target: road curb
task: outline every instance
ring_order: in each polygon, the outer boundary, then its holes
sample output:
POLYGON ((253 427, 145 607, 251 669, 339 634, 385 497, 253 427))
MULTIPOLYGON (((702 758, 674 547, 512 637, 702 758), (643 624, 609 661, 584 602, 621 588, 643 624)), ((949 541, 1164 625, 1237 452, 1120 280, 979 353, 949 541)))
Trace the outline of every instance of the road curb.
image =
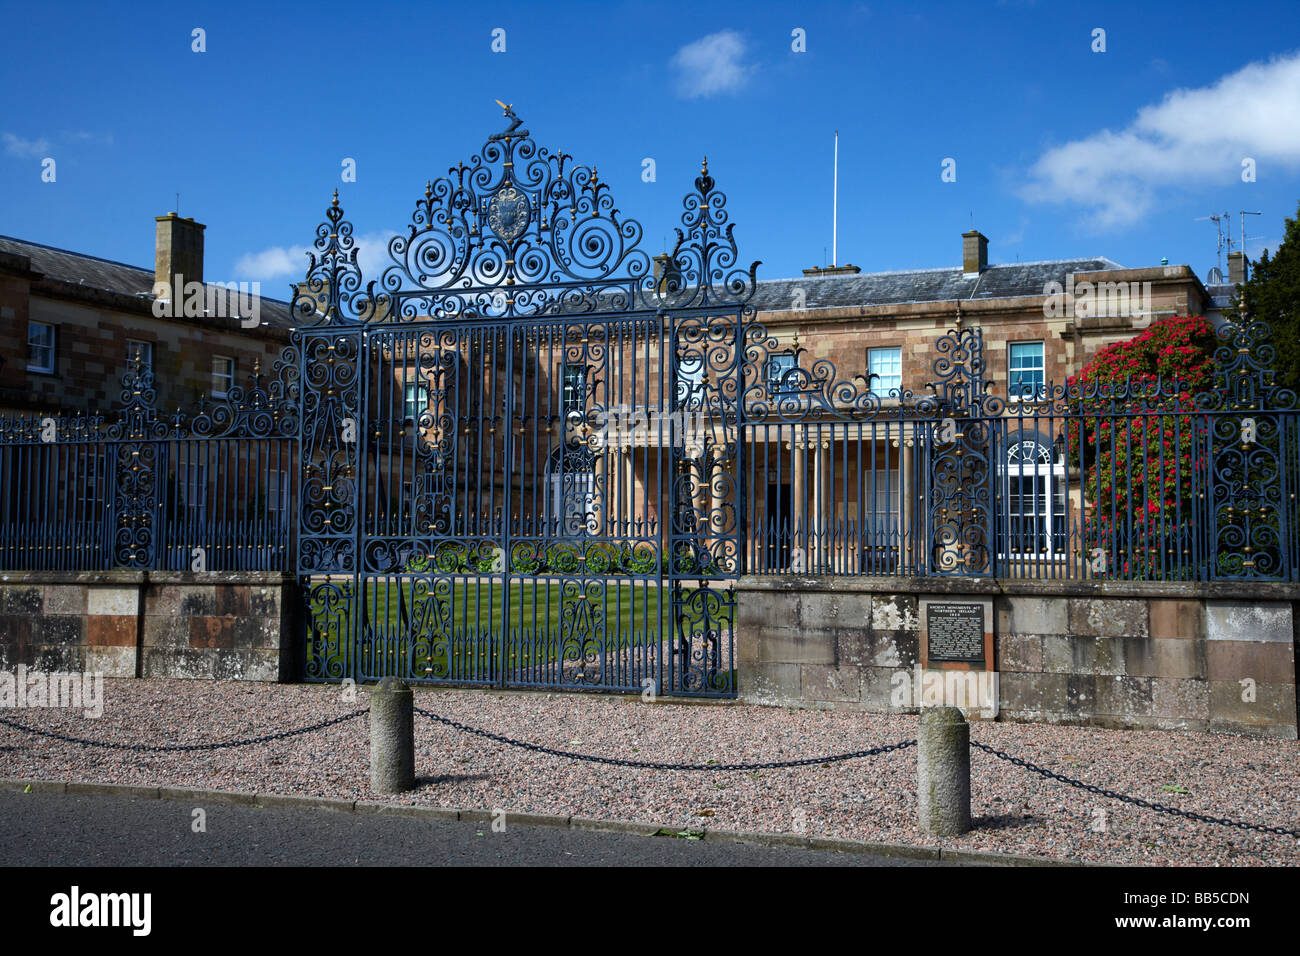
MULTIPOLYGON (((687 827, 561 815, 507 812, 505 817, 507 825, 545 827, 646 836, 669 835, 692 830, 706 840, 753 845, 945 862, 982 863, 987 865, 1076 867, 1091 865, 1075 861, 983 851, 883 843, 789 833, 770 833, 687 827)), ((430 820, 491 823, 495 813, 489 810, 434 807, 376 801, 318 797, 299 794, 253 793, 207 789, 105 784, 76 781, 50 781, 22 778, 0 778, 0 792, 24 792, 115 796, 276 809, 319 809, 341 812, 408 817, 430 820)))

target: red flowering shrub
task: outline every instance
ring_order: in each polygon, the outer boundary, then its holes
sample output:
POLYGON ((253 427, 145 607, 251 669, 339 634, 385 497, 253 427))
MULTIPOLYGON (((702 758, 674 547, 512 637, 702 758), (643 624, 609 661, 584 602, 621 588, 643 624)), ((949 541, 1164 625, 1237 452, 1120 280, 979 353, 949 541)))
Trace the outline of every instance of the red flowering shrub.
POLYGON ((1096 573, 1132 578, 1165 577, 1188 562, 1187 545, 1200 475, 1206 467, 1206 418, 1195 413, 1194 395, 1215 388, 1214 330, 1203 317, 1172 316, 1157 321, 1134 338, 1107 346, 1070 382, 1073 412, 1068 433, 1071 466, 1081 478, 1084 498, 1083 556, 1096 573))

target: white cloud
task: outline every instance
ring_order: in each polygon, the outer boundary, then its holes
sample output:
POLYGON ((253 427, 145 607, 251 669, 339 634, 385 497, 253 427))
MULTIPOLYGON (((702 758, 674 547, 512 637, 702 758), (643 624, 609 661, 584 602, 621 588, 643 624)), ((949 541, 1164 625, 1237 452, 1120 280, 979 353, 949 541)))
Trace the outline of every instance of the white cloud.
POLYGON ((6 153, 16 156, 25 157, 43 157, 48 155, 51 149, 51 143, 44 138, 31 140, 21 138, 11 133, 6 132, 0 135, 0 142, 3 142, 6 153))
POLYGON ((688 99, 708 97, 724 93, 733 93, 743 89, 756 68, 743 62, 746 49, 745 40, 735 31, 726 30, 706 36, 680 48, 670 61, 670 65, 677 74, 677 89, 680 96, 688 99))
MULTIPOLYGON (((310 245, 279 246, 243 255, 236 262, 234 268, 238 281, 258 281, 266 285, 280 280, 296 282, 305 278, 309 262, 308 253, 314 251, 310 245)), ((358 263, 365 281, 378 280, 391 261, 388 251, 389 242, 396 232, 382 231, 355 236, 358 252, 358 263)))
POLYGON ((1131 226, 1153 208, 1158 190, 1213 182, 1225 185, 1240 181, 1243 158, 1254 158, 1262 175, 1269 166, 1300 167, 1300 52, 1247 66, 1207 87, 1171 91, 1160 103, 1142 108, 1130 125, 1116 133, 1108 129, 1045 151, 1029 171, 1030 181, 1020 192, 1029 201, 1071 203, 1087 210, 1087 221, 1097 229, 1131 226))

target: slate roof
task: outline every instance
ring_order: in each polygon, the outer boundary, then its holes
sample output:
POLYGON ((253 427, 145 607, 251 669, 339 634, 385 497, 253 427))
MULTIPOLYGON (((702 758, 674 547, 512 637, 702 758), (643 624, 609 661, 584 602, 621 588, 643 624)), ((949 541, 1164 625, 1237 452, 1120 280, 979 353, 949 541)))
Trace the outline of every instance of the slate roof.
MULTIPOLYGON (((1044 286, 1052 280, 1064 284, 1068 274, 1123 269, 1121 265, 1103 257, 1016 263, 989 266, 979 276, 966 276, 960 267, 759 280, 752 304, 761 311, 789 310, 796 297, 795 289, 802 289, 806 309, 869 306, 960 300, 980 300, 1044 295, 1044 286)), ((49 279, 132 297, 152 295, 153 270, 0 235, 0 251, 28 257, 33 269, 49 279)), ((261 302, 261 321, 271 328, 288 329, 292 324, 290 304, 263 296, 261 302)))
POLYGON ((759 310, 789 310, 796 296, 795 289, 803 289, 806 309, 884 305, 957 300, 980 300, 1045 295, 1044 286, 1053 280, 1064 284, 1069 273, 1117 270, 1124 267, 1105 257, 1016 263, 990 266, 977 276, 966 277, 960 267, 937 269, 830 275, 759 281, 752 303, 759 310))
POLYGON ((1208 284, 1206 289, 1210 296, 1212 304, 1215 308, 1221 311, 1230 309, 1236 292, 1236 286, 1231 284, 1208 284))
MULTIPOLYGON (((114 261, 0 235, 0 252, 29 257, 32 270, 43 274, 45 279, 131 297, 145 296, 151 302, 155 271, 114 261)), ((270 328, 287 329, 291 327, 291 307, 289 303, 261 296, 260 317, 262 323, 270 328)), ((228 294, 228 290, 208 285, 219 294, 228 294)), ((234 315, 234 309, 227 309, 227 315, 234 315)))

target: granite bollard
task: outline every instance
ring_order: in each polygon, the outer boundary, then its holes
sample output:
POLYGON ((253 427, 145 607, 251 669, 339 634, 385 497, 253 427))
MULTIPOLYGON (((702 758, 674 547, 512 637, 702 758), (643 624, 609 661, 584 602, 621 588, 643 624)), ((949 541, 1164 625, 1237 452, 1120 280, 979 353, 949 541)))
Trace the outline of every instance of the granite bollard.
POLYGON ((406 683, 395 677, 385 677, 370 692, 370 773, 371 789, 378 793, 395 793, 414 789, 414 723, 413 692, 406 683))
POLYGON ((959 708, 943 706, 923 708, 918 734, 918 825, 923 834, 941 836, 960 835, 970 830, 970 759, 969 726, 959 708))

